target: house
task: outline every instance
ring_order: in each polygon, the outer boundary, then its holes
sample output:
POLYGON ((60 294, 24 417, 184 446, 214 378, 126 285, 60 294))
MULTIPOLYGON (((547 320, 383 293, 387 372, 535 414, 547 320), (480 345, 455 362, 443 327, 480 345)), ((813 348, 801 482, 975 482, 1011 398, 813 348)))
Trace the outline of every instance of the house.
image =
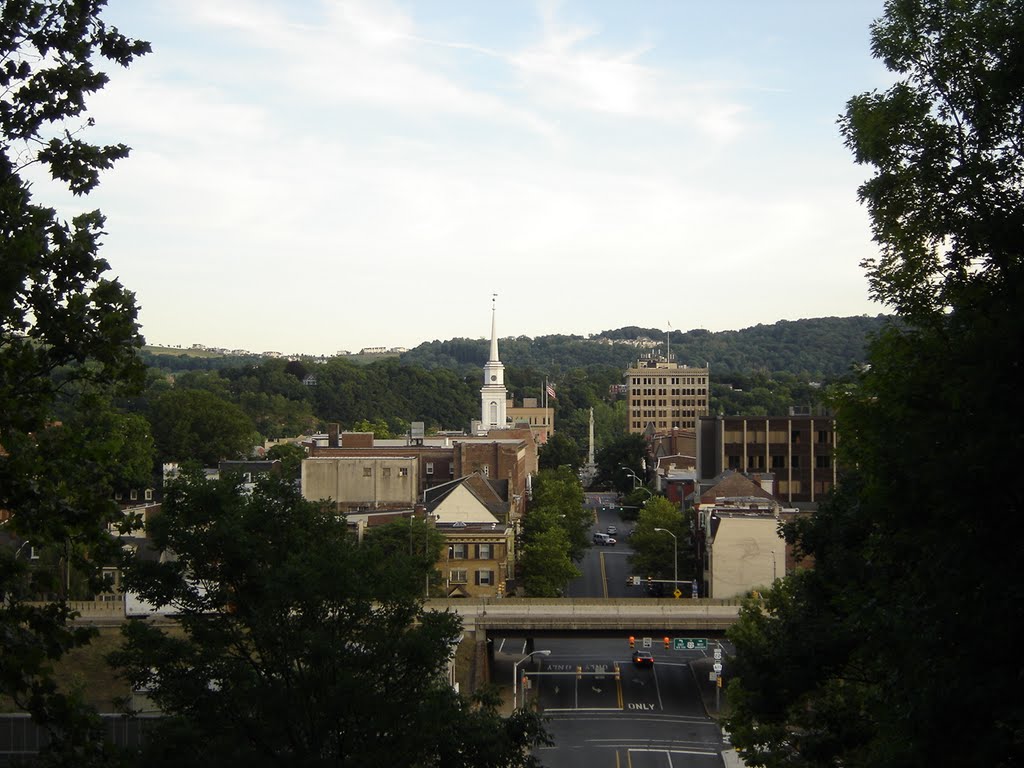
POLYGON ((497 597, 505 594, 506 587, 514 572, 515 548, 514 528, 510 521, 510 512, 513 502, 508 496, 508 482, 492 480, 475 473, 425 492, 425 511, 435 522, 436 529, 444 535, 445 545, 439 565, 447 596, 452 597, 497 597))

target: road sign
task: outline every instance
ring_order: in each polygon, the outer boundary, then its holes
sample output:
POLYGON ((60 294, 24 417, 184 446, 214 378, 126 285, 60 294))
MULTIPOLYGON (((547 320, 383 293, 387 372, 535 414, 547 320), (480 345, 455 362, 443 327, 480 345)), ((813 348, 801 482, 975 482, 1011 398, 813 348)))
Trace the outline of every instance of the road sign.
POLYGON ((676 599, 680 598, 682 594, 682 592, 677 588, 676 587, 673 594, 676 599))
POLYGON ((643 637, 642 640, 642 647, 647 648, 652 647, 652 639, 649 637, 643 637))
POLYGON ((718 662, 717 662, 713 664, 713 669, 716 673, 720 673, 722 670, 722 664, 718 662))
POLYGON ((719 660, 722 658, 722 651, 721 647, 715 647, 713 655, 714 659, 719 660))
POLYGON ((707 639, 703 638, 673 638, 673 650, 698 650, 707 649, 708 645, 707 639))

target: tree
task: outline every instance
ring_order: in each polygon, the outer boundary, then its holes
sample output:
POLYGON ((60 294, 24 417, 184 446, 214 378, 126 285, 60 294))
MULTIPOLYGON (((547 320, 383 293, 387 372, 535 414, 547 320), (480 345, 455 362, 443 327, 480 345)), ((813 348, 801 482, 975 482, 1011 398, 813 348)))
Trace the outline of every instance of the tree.
POLYGON ((532 597, 561 597, 569 581, 579 577, 581 573, 569 555, 569 539, 564 529, 557 525, 551 525, 538 531, 524 544, 521 564, 526 595, 532 597))
POLYGON ((641 463, 646 453, 646 446, 643 436, 639 434, 624 434, 598 451, 594 459, 599 466, 600 480, 616 488, 622 493, 633 489, 636 480, 621 468, 626 467, 640 478, 644 478, 644 471, 641 463))
POLYGON ((552 526, 560 527, 565 533, 569 548, 568 553, 570 558, 577 562, 581 561, 590 544, 589 532, 593 519, 592 513, 583 507, 584 496, 580 480, 570 467, 563 466, 556 469, 539 471, 534 480, 530 507, 524 523, 524 535, 528 543, 536 533, 552 526))
MULTIPOLYGON (((142 344, 133 294, 107 275, 108 263, 97 254, 105 220, 98 211, 81 214, 67 224, 54 210, 34 203, 21 169, 34 164, 74 195, 88 194, 99 182, 99 173, 129 154, 125 145, 98 146, 87 142, 86 99, 106 85, 107 76, 95 66, 101 60, 125 66, 150 49, 147 43, 130 40, 103 23, 101 1, 64 2, 20 0, 4 3, 0 18, 0 447, 0 510, 4 510, 3 531, 37 547, 96 554, 110 539, 105 530, 118 514, 109 486, 112 448, 56 439, 57 414, 83 414, 85 397, 101 397, 116 387, 139 385, 143 372, 135 354, 142 344)), ((8 587, 25 579, 25 560, 0 549, 0 590, 9 596, 0 609, 0 690, 54 732, 53 752, 84 765, 106 760, 94 719, 75 699, 57 695, 50 664, 69 649, 89 641, 90 631, 67 624, 72 612, 63 600, 39 608, 16 601, 8 587)), ((82 573, 96 578, 99 559, 82 559, 76 564, 82 573)))
POLYGON ((897 309, 899 323, 879 334, 869 351, 870 367, 838 395, 841 462, 857 471, 843 477, 839 491, 813 515, 785 528, 786 538, 800 553, 813 556, 814 568, 788 577, 757 605, 748 605, 732 635, 737 651, 729 693, 732 737, 748 760, 760 765, 1017 765, 1024 760, 1024 713, 1019 704, 1020 665, 1014 628, 1024 621, 1019 567, 1021 492, 1013 481, 1024 423, 1015 408, 995 415, 991 410, 1020 396, 1023 325, 1021 317, 1024 196, 1024 6, 1003 1, 893 0, 872 30, 872 50, 900 78, 887 92, 865 94, 851 99, 841 129, 857 160, 876 169, 859 194, 868 207, 880 256, 865 263, 873 295, 897 309), (963 468, 971 483, 970 510, 949 494, 951 468, 963 468), (949 738, 952 733, 972 733, 971 740, 949 738), (983 658, 984 674, 972 673, 983 658))
POLYGON ((273 446, 267 451, 266 458, 271 461, 278 460, 282 461, 282 476, 287 479, 296 480, 300 479, 302 462, 307 457, 306 449, 301 445, 294 443, 280 443, 273 446))
POLYGON ((245 495, 230 481, 208 482, 196 473, 173 485, 165 495, 164 512, 149 529, 155 546, 178 557, 166 563, 134 562, 128 565, 127 582, 152 604, 177 608, 180 631, 142 621, 126 625, 126 645, 113 659, 136 685, 149 685, 154 699, 167 716, 148 740, 143 759, 154 765, 316 765, 535 766, 525 749, 545 741, 538 715, 522 710, 503 720, 489 693, 471 700, 458 695, 446 680, 446 665, 462 629, 454 613, 425 611, 417 595, 421 585, 391 576, 408 556, 406 547, 360 546, 332 510, 303 500, 293 485, 270 478, 261 481, 252 495, 245 495))
POLYGON ((661 579, 671 579, 677 571, 680 579, 687 580, 693 576, 694 561, 688 524, 677 507, 663 497, 652 497, 640 510, 630 540, 633 551, 629 558, 634 573, 661 579), (667 534, 653 529, 661 528, 669 531, 677 537, 676 542, 667 534), (678 556, 678 570, 674 563, 678 556))
POLYGON ((161 393, 149 403, 149 417, 159 457, 163 461, 181 461, 196 460, 208 466, 216 466, 221 459, 235 459, 241 456, 247 456, 259 437, 252 422, 239 407, 209 391, 200 389, 182 389, 177 387, 161 393))
POLYGON ((407 582, 410 594, 421 594, 425 597, 443 595, 441 574, 437 567, 445 540, 443 535, 420 517, 412 517, 367 529, 364 540, 364 546, 377 552, 374 562, 388 563, 386 570, 379 575, 381 579, 396 580, 407 582))
POLYGON ((578 470, 582 462, 580 452, 578 447, 571 437, 560 432, 555 432, 540 449, 538 462, 541 469, 554 469, 564 465, 568 466, 574 471, 578 470))

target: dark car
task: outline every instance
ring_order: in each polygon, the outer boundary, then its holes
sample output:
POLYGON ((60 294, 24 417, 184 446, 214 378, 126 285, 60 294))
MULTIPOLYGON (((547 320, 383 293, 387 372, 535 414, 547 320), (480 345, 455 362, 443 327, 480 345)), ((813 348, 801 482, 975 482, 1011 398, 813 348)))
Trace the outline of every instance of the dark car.
POLYGON ((632 655, 633 664, 639 667, 649 666, 653 668, 654 660, 653 655, 648 651, 635 650, 632 655))

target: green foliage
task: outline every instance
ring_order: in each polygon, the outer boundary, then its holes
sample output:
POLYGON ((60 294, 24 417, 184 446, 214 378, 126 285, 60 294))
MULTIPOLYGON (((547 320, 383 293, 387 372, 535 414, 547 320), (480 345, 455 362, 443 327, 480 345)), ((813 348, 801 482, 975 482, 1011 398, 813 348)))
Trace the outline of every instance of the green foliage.
POLYGON ((814 569, 789 576, 768 594, 763 605, 750 605, 731 634, 737 651, 730 693, 732 738, 747 758, 765 766, 1016 765, 1024 760, 1024 712, 1019 703, 1020 666, 1015 629, 1024 622, 1023 584, 1019 570, 1021 494, 1014 487, 1024 426, 1016 409, 991 410, 1015 401, 1021 390, 1024 329, 1019 310, 1024 293, 1020 245, 1024 240, 1024 160, 1021 144, 1024 95, 1024 10, 1019 3, 892 0, 873 29, 873 51, 899 78, 888 91, 852 98, 841 128, 858 161, 875 167, 859 194, 869 209, 880 256, 865 263, 874 294, 897 309, 901 323, 878 334, 869 352, 870 367, 837 394, 841 464, 855 469, 820 511, 785 528, 788 542, 813 558, 814 569), (967 507, 951 494, 950 473, 965 472, 972 492, 967 507))
POLYGON ((596 452, 595 459, 599 472, 599 481, 617 489, 621 492, 630 492, 638 484, 636 478, 644 480, 644 471, 642 463, 646 454, 646 444, 642 435, 625 433, 620 436, 596 452))
POLYGON ((678 567, 678 578, 687 580, 693 577, 695 565, 688 524, 677 507, 663 497, 652 497, 640 508, 630 541, 633 552, 629 558, 634 573, 661 579, 672 579, 678 567), (654 528, 666 529, 678 538, 674 545, 672 536, 654 528))
POLYGON ((524 587, 527 597, 558 597, 563 595, 567 584, 581 575, 581 571, 577 568, 569 554, 570 545, 568 533, 557 524, 552 523, 533 532, 524 545, 521 563, 524 587))
POLYGON ((569 466, 575 473, 582 463, 582 457, 579 448, 574 440, 566 434, 560 431, 550 437, 546 444, 540 447, 538 461, 540 469, 555 469, 561 466, 569 466))
POLYGON ((556 469, 546 469, 539 472, 533 484, 533 495, 524 523, 523 535, 524 541, 523 555, 520 565, 527 595, 537 597, 550 597, 562 594, 568 582, 581 574, 574 562, 581 561, 589 545, 588 534, 592 519, 591 513, 583 507, 584 495, 578 478, 570 467, 562 466, 556 469))
MULTIPOLYGON (((51 209, 36 205, 20 170, 36 163, 60 186, 80 196, 97 186, 100 173, 129 152, 124 145, 96 146, 83 140, 91 120, 84 117, 86 99, 104 86, 108 77, 95 66, 104 59, 125 66, 149 49, 146 43, 131 41, 102 23, 100 2, 18 2, 4 2, 0 19, 0 266, 0 508, 9 514, 2 533, 16 535, 16 549, 0 548, 0 639, 0 691, 54 732, 50 762, 66 758, 81 766, 106 764, 91 715, 76 698, 59 695, 52 679, 52 663, 69 650, 90 640, 90 630, 69 626, 70 610, 62 600, 40 607, 19 602, 22 596, 42 591, 66 597, 55 572, 27 572, 22 546, 39 548, 66 571, 72 561, 85 579, 98 587, 97 568, 110 541, 105 528, 118 516, 110 491, 120 472, 111 465, 145 442, 138 423, 108 412, 89 413, 121 384, 128 388, 141 384, 143 371, 135 356, 141 344, 133 295, 107 276, 108 264, 97 253, 105 219, 98 211, 82 213, 67 224, 51 209), (84 435, 60 428, 60 419, 84 429, 84 435)), ((132 475, 137 467, 128 463, 123 474, 132 475)))
POLYGON ((506 721, 497 714, 495 698, 486 694, 471 701, 456 694, 446 679, 446 665, 462 629, 457 614, 424 611, 409 579, 394 574, 408 557, 408 539, 395 549, 389 532, 362 548, 334 512, 303 500, 291 484, 265 479, 249 497, 227 481, 207 482, 195 474, 174 485, 165 497, 164 514, 153 523, 150 533, 159 549, 176 553, 178 560, 163 563, 135 562, 128 566, 128 582, 146 601, 178 608, 180 632, 142 621, 125 625, 126 647, 112 658, 136 685, 147 685, 167 718, 148 736, 143 757, 147 765, 403 765, 534 766, 524 750, 545 740, 538 715, 521 711, 506 721))
POLYGON ((441 573, 436 568, 445 542, 444 536, 421 518, 413 517, 366 529, 363 547, 377 553, 372 559, 377 562, 388 563, 388 567, 383 569, 379 578, 404 584, 410 595, 421 594, 425 597, 443 595, 441 573))
MULTIPOLYGON (((853 365, 864 362, 867 338, 885 324, 885 317, 828 317, 759 325, 736 331, 711 332, 700 328, 686 332, 675 330, 668 335, 673 355, 682 363, 702 367, 709 362, 714 375, 741 374, 761 369, 773 372, 787 372, 818 378, 845 375, 853 365)), ((572 369, 585 370, 592 377, 600 371, 613 372, 608 383, 622 383, 622 371, 637 359, 639 347, 620 342, 642 338, 661 341, 667 337, 663 330, 630 327, 602 332, 598 337, 619 342, 611 344, 577 336, 555 335, 501 339, 499 343, 500 355, 507 369, 536 371, 524 384, 536 394, 545 375, 557 384, 558 406, 563 407, 564 382, 572 369)), ((432 368, 450 368, 475 377, 487 359, 489 348, 488 339, 460 339, 427 342, 401 355, 402 362, 432 368)), ((506 376, 511 385, 519 386, 519 378, 506 376)), ((572 403, 572 409, 583 407, 578 403, 572 403)))
POLYGON ((306 458, 306 450, 303 446, 293 443, 281 443, 273 446, 266 452, 266 458, 271 461, 278 460, 282 462, 282 477, 292 480, 298 480, 301 476, 301 467, 303 459, 306 458))
POLYGON ((163 461, 178 461, 197 460, 207 466, 216 466, 221 459, 234 459, 247 456, 259 438, 251 421, 239 407, 206 390, 177 388, 160 393, 150 404, 149 417, 159 457, 163 461))

